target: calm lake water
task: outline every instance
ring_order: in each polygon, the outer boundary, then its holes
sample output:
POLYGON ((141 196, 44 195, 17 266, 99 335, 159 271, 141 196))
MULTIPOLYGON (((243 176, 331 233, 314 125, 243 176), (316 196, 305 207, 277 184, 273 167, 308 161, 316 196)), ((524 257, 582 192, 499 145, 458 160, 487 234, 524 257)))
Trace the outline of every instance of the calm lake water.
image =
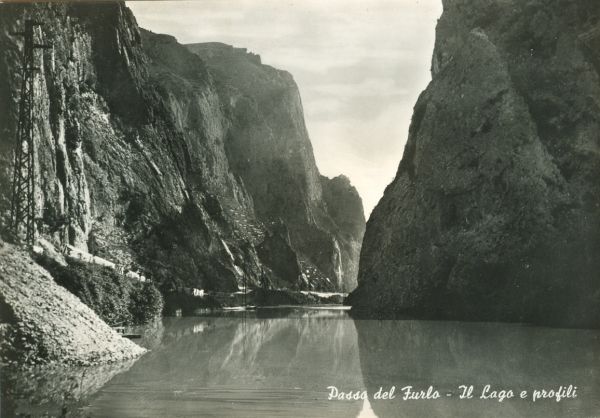
POLYGON ((140 343, 152 350, 137 361, 95 368, 67 369, 41 369, 20 375, 2 369, 2 416, 151 417, 518 417, 600 417, 600 331, 541 328, 511 324, 469 323, 401 320, 352 320, 343 309, 279 308, 184 318, 165 318, 160 325, 146 328, 140 343), (556 390, 570 385, 576 388, 576 398, 532 400, 533 390, 556 390), (439 391, 439 399, 403 400, 402 388, 407 386, 419 390, 439 391), (330 385, 344 392, 352 391, 369 398, 353 400, 328 400, 330 385), (515 397, 501 401, 479 398, 485 385, 491 385, 487 395, 493 396, 493 391, 512 390, 515 397), (460 385, 473 385, 472 399, 460 399, 460 385), (379 390, 388 391, 394 386, 393 399, 374 399, 379 390), (520 400, 520 391, 527 391, 528 397, 520 400))

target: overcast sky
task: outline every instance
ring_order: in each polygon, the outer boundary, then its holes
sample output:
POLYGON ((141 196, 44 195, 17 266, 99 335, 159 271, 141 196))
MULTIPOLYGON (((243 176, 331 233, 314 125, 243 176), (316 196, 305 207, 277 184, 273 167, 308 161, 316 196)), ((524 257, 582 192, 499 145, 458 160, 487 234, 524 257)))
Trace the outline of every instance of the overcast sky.
POLYGON ((141 26, 155 32, 172 34, 182 43, 218 41, 245 48, 260 55, 263 63, 289 71, 294 77, 300 89, 306 121, 320 172, 330 177, 343 173, 349 177, 360 193, 367 217, 395 175, 405 144, 413 106, 419 94, 430 80, 429 70, 434 40, 436 20, 442 12, 441 0, 200 0, 171 2, 127 2, 141 26))

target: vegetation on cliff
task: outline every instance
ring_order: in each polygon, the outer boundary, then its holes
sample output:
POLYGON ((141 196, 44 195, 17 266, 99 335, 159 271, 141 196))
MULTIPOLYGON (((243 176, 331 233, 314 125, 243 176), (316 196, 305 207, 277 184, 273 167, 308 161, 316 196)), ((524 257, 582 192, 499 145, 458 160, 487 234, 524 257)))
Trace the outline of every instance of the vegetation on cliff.
POLYGON ((26 252, 8 244, 0 244, 0 360, 4 365, 11 364, 21 366, 54 362, 86 365, 113 362, 136 357, 143 354, 145 350, 129 340, 123 338, 112 329, 97 315, 68 290, 56 284, 50 274, 36 263, 26 252))
POLYGON ((144 324, 155 320, 161 316, 163 307, 163 299, 161 294, 151 281, 142 282, 126 277, 110 268, 71 260, 68 265, 64 266, 49 258, 41 256, 36 259, 52 276, 55 282, 68 290, 75 295, 98 315, 108 324, 112 326, 120 326, 144 324))

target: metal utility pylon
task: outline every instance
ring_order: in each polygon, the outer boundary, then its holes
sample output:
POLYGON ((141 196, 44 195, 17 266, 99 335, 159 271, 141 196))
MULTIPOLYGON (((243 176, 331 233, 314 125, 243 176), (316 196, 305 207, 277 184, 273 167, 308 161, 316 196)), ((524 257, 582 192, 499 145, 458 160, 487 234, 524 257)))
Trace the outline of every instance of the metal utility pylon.
POLYGON ((28 18, 25 22, 25 30, 14 35, 24 36, 23 62, 18 125, 17 129, 12 190, 11 215, 12 226, 16 237, 21 237, 24 229, 26 244, 33 247, 35 239, 35 164, 36 158, 35 154, 34 131, 34 74, 37 69, 35 65, 35 49, 50 48, 46 45, 36 44, 34 37, 34 28, 43 24, 28 18))

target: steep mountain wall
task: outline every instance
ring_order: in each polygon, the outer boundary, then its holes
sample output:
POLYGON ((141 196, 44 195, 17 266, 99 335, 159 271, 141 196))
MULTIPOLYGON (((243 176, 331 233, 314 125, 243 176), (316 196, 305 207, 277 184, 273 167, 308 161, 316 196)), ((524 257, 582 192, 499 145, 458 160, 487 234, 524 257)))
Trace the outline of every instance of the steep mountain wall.
POLYGON ((262 64, 260 57, 245 50, 218 43, 188 44, 188 49, 202 58, 211 70, 231 120, 231 128, 226 139, 226 150, 233 172, 242 179, 254 200, 257 216, 268 225, 282 220, 289 230, 291 244, 298 252, 304 275, 311 277, 324 274, 337 288, 352 290, 356 285, 356 264, 365 224, 361 199, 352 186, 337 189, 338 196, 329 200, 323 198, 330 181, 319 175, 306 127, 298 88, 290 74, 262 64), (362 227, 345 229, 334 216, 336 199, 344 200, 349 216, 362 227))
POLYGON ((529 0, 488 0, 480 2, 447 0, 437 27, 437 37, 432 65, 432 81, 415 105, 408 141, 396 176, 368 221, 360 260, 359 287, 348 299, 357 312, 482 320, 534 321, 559 325, 600 326, 600 98, 600 4, 591 1, 529 0))
MULTIPOLYGON (((365 223, 364 212, 361 199, 357 191, 351 184, 349 179, 343 175, 330 179, 321 175, 321 183, 324 201, 327 206, 327 211, 334 223, 333 232, 337 238, 335 249, 340 252, 343 263, 343 273, 344 277, 356 278, 358 273, 358 264, 363 236, 365 231, 365 223)), ((346 290, 353 290, 356 286, 356 281, 346 282, 346 290)))
MULTIPOLYGON (((182 286, 232 291, 245 281, 252 286, 335 289, 353 282, 355 276, 337 277, 339 264, 335 258, 336 227, 324 228, 322 224, 334 225, 322 199, 321 184, 304 125, 298 93, 289 108, 281 107, 281 115, 268 127, 255 113, 248 114, 242 128, 232 112, 231 98, 206 64, 171 37, 139 30, 132 13, 122 3, 0 5, 0 110, 0 207, 3 227, 7 227, 10 204, 10 184, 20 81, 20 39, 10 34, 21 29, 24 18, 35 18, 46 24, 36 31, 36 40, 53 44, 53 49, 36 53, 39 70, 35 80, 36 109, 35 138, 38 145, 37 184, 38 231, 57 245, 69 243, 131 269, 142 269, 166 289, 182 286), (270 222, 280 218, 266 215, 268 203, 251 182, 253 167, 240 167, 245 152, 254 151, 254 141, 267 141, 271 141, 271 153, 294 152, 294 157, 281 161, 282 170, 292 172, 299 182, 287 184, 273 175, 267 194, 289 206, 275 213, 313 213, 304 207, 320 207, 321 223, 306 215, 296 222, 284 218, 284 226, 294 238, 305 227, 320 238, 312 243, 324 247, 325 255, 309 253, 298 240, 276 240, 278 248, 269 245, 274 254, 296 253, 294 266, 282 269, 278 257, 257 250, 273 233, 270 222), (299 271, 303 264, 318 272, 305 281, 302 275, 281 278, 282 272, 299 271), (247 143, 236 148, 230 145, 235 129, 247 143), (274 142, 270 134, 280 123, 283 127, 274 142), (284 125, 288 112, 296 117, 294 125, 284 125), (290 195, 300 196, 291 202, 290 195)), ((275 91, 280 87, 279 71, 273 70, 263 79, 265 89, 271 82, 275 91)))

